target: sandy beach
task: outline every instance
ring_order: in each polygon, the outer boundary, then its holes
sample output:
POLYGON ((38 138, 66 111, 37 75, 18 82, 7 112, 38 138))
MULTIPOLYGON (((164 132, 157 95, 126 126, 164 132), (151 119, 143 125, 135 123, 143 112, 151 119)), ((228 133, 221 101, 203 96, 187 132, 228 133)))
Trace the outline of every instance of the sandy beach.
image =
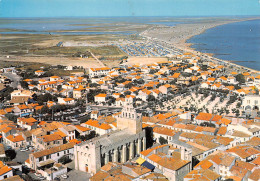
MULTIPOLYGON (((141 36, 158 41, 166 42, 172 45, 177 48, 186 52, 190 52, 194 54, 199 55, 204 54, 202 53, 197 51, 190 47, 192 45, 191 43, 187 43, 186 41, 194 36, 198 35, 205 32, 207 30, 214 27, 219 26, 230 23, 234 23, 237 22, 251 20, 255 18, 250 18, 252 19, 238 19, 222 21, 208 22, 195 23, 183 24, 179 24, 175 26, 160 26, 148 29, 141 33, 140 36, 141 36)), ((222 61, 227 63, 230 65, 234 65, 237 67, 255 72, 259 72, 259 71, 236 64, 229 61, 217 59, 218 58, 214 58, 216 60, 222 61)), ((213 59, 213 54, 210 54, 207 53, 208 57, 213 59)))
MULTIPOLYGON (((163 47, 165 42, 171 44, 172 46, 185 52, 191 52, 197 55, 203 54, 191 48, 191 44, 186 42, 189 39, 194 36, 198 35, 211 28, 225 24, 248 20, 251 19, 237 19, 211 18, 213 19, 205 18, 200 18, 193 21, 188 21, 181 24, 177 24, 176 26, 154 25, 145 26, 147 28, 145 31, 144 25, 142 31, 138 36, 114 35, 77 35, 61 36, 55 35, 51 36, 43 35, 33 35, 28 34, 20 35, 5 35, 1 37, 4 42, 2 42, 2 56, 0 60, 7 61, 15 61, 34 62, 45 63, 53 65, 61 64, 66 65, 80 65, 84 67, 97 67, 101 64, 94 60, 84 60, 72 57, 73 53, 80 52, 84 52, 88 50, 84 47, 91 47, 89 50, 98 57, 106 56, 111 57, 121 57, 126 55, 123 51, 116 46, 108 48, 106 46, 119 43, 123 44, 130 40, 141 42, 147 42, 142 37, 153 40, 160 43, 161 42, 163 47), (64 47, 58 49, 55 45, 59 42, 64 42, 64 47), (5 55, 10 55, 11 58, 7 59, 5 55), (13 43, 9 44, 11 40, 13 43)), ((108 66, 118 66, 120 61, 116 60, 115 61, 109 60, 107 62, 108 66)), ((131 60, 128 64, 140 63, 140 60, 131 59, 131 60)), ((229 61, 219 60, 227 63, 230 65, 238 65, 229 61)), ((217 59, 212 57, 212 54, 207 54, 210 58, 215 59, 212 61, 220 61, 217 59)), ((149 59, 149 62, 157 62, 157 60, 149 59)), ((102 28, 105 30, 106 26, 102 28)), ((245 67, 240 66, 241 69, 245 67)), ((251 69, 247 70, 256 71, 251 69)), ((148 63, 147 59, 145 62, 148 63)))
POLYGON ((145 37, 164 41, 173 45, 181 49, 189 51, 193 50, 194 49, 190 48, 191 44, 190 43, 186 43, 187 40, 194 36, 198 35, 211 28, 229 23, 237 22, 240 20, 236 20, 230 21, 232 20, 228 21, 212 22, 199 23, 179 24, 175 26, 162 26, 151 28, 141 33, 140 35, 145 37))

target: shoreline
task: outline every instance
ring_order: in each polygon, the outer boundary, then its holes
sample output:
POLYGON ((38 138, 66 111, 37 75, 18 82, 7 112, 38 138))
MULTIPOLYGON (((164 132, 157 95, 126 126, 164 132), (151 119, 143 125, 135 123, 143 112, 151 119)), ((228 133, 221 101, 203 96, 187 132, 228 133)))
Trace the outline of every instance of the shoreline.
MULTIPOLYGON (((171 33, 175 36, 178 38, 176 38, 162 37, 158 36, 148 31, 155 31, 153 30, 149 29, 141 33, 140 34, 140 35, 149 39, 154 39, 169 43, 170 44, 176 48, 177 48, 185 52, 189 52, 194 54, 197 55, 208 55, 206 56, 212 60, 212 61, 223 62, 231 66, 235 66, 253 72, 259 73, 260 71, 244 66, 235 63, 229 62, 232 61, 236 61, 234 60, 225 60, 214 57, 214 53, 205 53, 198 51, 191 47, 194 44, 190 43, 187 43, 187 39, 188 40, 195 36, 199 35, 203 33, 209 29, 228 24, 245 21, 260 19, 259 17, 257 18, 244 19, 238 20, 228 21, 224 21, 216 22, 208 24, 207 23, 187 24, 179 24, 175 26, 176 29, 180 29, 174 32, 173 28, 172 27, 168 27, 168 32, 170 34, 171 33), (196 29, 188 27, 192 30, 188 30, 189 35, 185 36, 186 31, 184 34, 184 35, 180 33, 182 35, 177 35, 175 34, 180 30, 184 29, 185 32, 185 28, 193 25, 196 29), (152 36, 148 36, 146 35, 150 33, 151 33, 152 36), (179 36, 181 36, 181 38, 178 37, 179 36), (202 26, 199 28, 197 27, 202 26), (170 32, 169 31, 173 30, 170 32), (166 38, 167 40, 164 39, 166 38)), ((167 27, 159 27, 159 28, 163 29, 167 28, 167 27)), ((162 31, 162 33, 160 32, 162 34, 166 34, 166 33, 162 31)), ((158 27, 154 27, 157 28, 158 30, 158 27)))
POLYGON ((206 29, 200 33, 196 35, 191 36, 183 40, 184 41, 183 44, 187 47, 184 47, 188 49, 188 51, 197 52, 199 52, 199 54, 206 54, 209 58, 213 59, 212 58, 220 62, 221 62, 221 61, 233 66, 241 67, 242 69, 251 70, 249 71, 259 73, 260 71, 255 69, 250 68, 242 65, 240 65, 234 62, 239 62, 241 61, 231 60, 226 60, 218 58, 214 56, 216 54, 212 53, 205 53, 198 51, 194 48, 190 47, 195 43, 187 43, 188 40, 195 36, 197 36, 204 33, 208 30, 216 27, 224 25, 238 22, 247 21, 258 19, 260 18, 255 18, 253 19, 243 20, 234 22, 226 23, 214 26, 207 29, 206 29))

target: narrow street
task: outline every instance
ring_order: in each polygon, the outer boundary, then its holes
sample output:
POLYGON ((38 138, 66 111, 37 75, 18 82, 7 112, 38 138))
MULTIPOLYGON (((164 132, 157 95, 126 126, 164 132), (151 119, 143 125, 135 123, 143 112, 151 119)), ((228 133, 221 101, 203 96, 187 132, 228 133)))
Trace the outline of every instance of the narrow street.
POLYGON ((21 77, 16 74, 10 73, 3 73, 3 75, 10 79, 11 81, 12 79, 11 87, 15 88, 14 89, 18 87, 19 83, 19 82, 21 79, 21 77))

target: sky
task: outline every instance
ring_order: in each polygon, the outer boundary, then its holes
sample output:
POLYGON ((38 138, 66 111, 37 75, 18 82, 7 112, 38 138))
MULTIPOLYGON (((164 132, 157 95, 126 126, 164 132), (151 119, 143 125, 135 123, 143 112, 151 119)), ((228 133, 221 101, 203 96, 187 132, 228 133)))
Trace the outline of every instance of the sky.
POLYGON ((224 16, 255 15, 260 16, 260 0, 0 0, 0 17, 95 17, 99 16, 103 17, 118 16, 224 16))

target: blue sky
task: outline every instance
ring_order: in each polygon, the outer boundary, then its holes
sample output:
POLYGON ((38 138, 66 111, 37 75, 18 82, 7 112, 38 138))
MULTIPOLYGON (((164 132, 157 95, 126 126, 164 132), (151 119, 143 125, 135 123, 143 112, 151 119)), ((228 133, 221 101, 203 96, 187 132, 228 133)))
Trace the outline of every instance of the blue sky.
POLYGON ((260 15, 260 0, 0 0, 0 17, 56 17, 89 16, 154 16, 212 16, 235 15, 260 15))

